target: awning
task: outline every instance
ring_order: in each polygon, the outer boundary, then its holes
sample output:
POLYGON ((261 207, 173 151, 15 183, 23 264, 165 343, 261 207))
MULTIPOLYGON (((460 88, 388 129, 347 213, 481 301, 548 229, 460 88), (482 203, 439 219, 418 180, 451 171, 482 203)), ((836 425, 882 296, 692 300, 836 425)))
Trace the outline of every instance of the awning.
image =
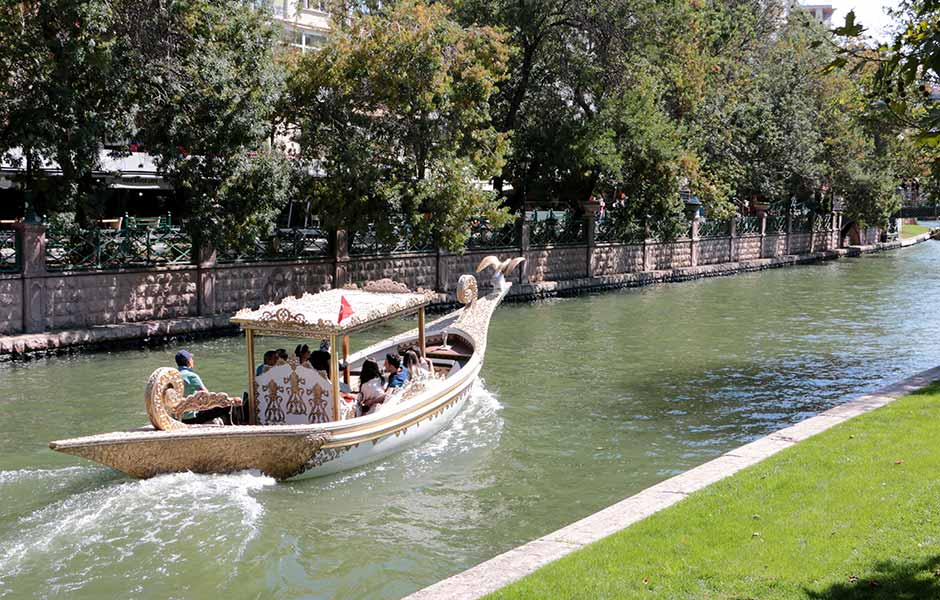
POLYGON ((435 295, 433 291, 412 292, 404 285, 387 279, 376 282, 371 282, 363 289, 334 289, 314 294, 306 293, 301 296, 286 298, 280 302, 263 305, 254 310, 245 308, 237 312, 231 321, 240 325, 242 329, 250 329, 260 334, 299 337, 322 337, 328 335, 345 335, 383 321, 411 314, 428 305, 435 295), (339 321, 343 298, 348 304, 353 313, 339 321))

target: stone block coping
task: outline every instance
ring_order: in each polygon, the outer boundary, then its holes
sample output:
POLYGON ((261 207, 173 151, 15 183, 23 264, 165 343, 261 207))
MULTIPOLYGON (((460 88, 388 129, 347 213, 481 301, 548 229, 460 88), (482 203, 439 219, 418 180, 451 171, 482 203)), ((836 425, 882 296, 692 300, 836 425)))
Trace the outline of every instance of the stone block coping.
POLYGON ((182 336, 192 336, 227 331, 238 331, 231 325, 228 314, 203 317, 190 317, 96 326, 89 328, 0 337, 0 357, 17 357, 74 350, 119 347, 132 342, 138 344, 182 336))
POLYGON ((781 451, 855 417, 886 405, 940 379, 940 367, 936 367, 845 403, 791 426, 732 450, 715 459, 653 486, 602 510, 547 535, 510 550, 478 565, 408 596, 407 600, 470 600, 482 597, 516 581, 544 566, 590 544, 600 540, 677 503, 689 495, 766 459, 781 451))

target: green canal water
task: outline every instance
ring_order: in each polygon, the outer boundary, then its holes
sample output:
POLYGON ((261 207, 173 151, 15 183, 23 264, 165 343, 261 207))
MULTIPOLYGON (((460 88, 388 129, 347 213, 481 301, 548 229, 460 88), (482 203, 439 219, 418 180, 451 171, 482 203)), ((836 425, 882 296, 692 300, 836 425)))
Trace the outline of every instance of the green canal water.
MULTIPOLYGON (((175 348, 87 355, 0 364, 0 598, 397 598, 562 526, 743 443, 810 416, 848 398, 940 363, 940 244, 930 242, 907 250, 811 266, 500 308, 492 324, 485 366, 471 401, 450 428, 424 444, 379 463, 328 478, 281 484, 255 473, 224 476, 171 475, 140 482, 46 449, 47 440, 138 426, 146 421, 142 397, 145 380, 155 367, 170 364, 175 348)), ((244 387, 244 339, 231 337, 191 343, 201 375, 210 387, 239 393, 244 387)))

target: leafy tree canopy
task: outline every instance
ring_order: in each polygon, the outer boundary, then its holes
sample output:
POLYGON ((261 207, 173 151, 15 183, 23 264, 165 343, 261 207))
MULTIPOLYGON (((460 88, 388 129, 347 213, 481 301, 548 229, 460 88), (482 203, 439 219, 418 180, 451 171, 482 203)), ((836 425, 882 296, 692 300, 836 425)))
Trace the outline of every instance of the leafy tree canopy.
POLYGON ((504 163, 508 135, 496 131, 491 122, 489 99, 505 76, 509 50, 502 34, 492 27, 460 27, 444 5, 405 0, 382 11, 357 13, 337 29, 324 49, 306 56, 289 84, 301 134, 299 140, 304 160, 321 165, 324 176, 309 178, 303 185, 322 220, 329 225, 360 232, 373 222, 382 238, 393 238, 401 223, 414 235, 434 234, 443 248, 462 249, 472 217, 485 217, 497 226, 508 218, 494 194, 480 187, 500 171, 504 163))

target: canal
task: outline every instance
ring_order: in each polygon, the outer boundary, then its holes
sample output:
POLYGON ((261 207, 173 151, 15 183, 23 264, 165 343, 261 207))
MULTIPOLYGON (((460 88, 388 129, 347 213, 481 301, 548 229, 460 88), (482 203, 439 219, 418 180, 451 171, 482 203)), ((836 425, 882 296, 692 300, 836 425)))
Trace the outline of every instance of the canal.
MULTIPOLYGON (((176 347, 0 364, 0 597, 55 597, 396 598, 555 529, 754 438, 803 419, 858 394, 940 363, 940 244, 930 242, 909 249, 817 265, 500 308, 492 324, 486 363, 470 404, 449 429, 422 445, 374 465, 323 479, 280 484, 260 475, 200 476, 182 473, 141 482, 46 449, 48 440, 136 426, 146 422, 142 387, 154 367, 171 364, 176 347)), ((210 387, 239 393, 244 387, 244 340, 233 336, 191 343, 199 372, 210 387)))

